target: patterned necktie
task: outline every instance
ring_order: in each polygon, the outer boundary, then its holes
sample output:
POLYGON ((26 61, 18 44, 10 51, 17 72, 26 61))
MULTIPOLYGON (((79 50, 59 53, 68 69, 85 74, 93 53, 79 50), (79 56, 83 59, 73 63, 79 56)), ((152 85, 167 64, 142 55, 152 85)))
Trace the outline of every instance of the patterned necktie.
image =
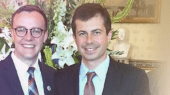
POLYGON ((27 71, 30 75, 29 74, 28 85, 28 91, 29 95, 39 95, 38 92, 38 91, 35 81, 34 76, 34 72, 35 68, 33 67, 29 67, 28 71, 27 71))
POLYGON ((91 72, 89 73, 88 71, 87 76, 87 82, 85 86, 84 95, 95 95, 95 91, 94 86, 92 80, 92 78, 96 75, 95 72, 91 72))

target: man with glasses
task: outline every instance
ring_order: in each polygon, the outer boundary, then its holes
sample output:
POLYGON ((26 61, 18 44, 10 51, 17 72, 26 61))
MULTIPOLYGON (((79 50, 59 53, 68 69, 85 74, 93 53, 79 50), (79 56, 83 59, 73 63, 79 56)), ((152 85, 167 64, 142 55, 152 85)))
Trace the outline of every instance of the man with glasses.
POLYGON ((0 62, 0 94, 3 95, 54 95, 54 81, 53 77, 55 72, 55 70, 49 67, 43 63, 38 60, 38 56, 42 47, 44 42, 46 41, 48 36, 47 27, 47 20, 46 16, 41 9, 37 6, 30 5, 26 5, 18 9, 12 16, 12 25, 11 33, 15 46, 15 50, 4 60, 0 62))

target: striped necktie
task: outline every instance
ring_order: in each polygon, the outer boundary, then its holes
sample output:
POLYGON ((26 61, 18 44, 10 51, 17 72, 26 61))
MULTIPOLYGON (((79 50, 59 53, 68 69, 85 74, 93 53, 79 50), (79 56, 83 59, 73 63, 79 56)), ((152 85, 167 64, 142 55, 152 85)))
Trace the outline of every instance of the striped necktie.
POLYGON ((29 67, 28 71, 27 71, 30 75, 29 74, 28 85, 28 91, 29 95, 39 95, 38 92, 38 90, 35 82, 34 73, 35 68, 33 67, 29 67))

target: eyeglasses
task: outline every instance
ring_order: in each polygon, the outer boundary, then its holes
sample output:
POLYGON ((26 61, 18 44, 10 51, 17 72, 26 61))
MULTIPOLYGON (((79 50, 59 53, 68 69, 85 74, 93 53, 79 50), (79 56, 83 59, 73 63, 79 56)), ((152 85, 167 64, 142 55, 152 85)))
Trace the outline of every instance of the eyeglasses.
POLYGON ((16 27, 18 28, 14 28, 15 32, 16 32, 17 36, 22 37, 26 36, 26 35, 28 31, 29 29, 31 34, 34 38, 36 38, 40 37, 42 33, 44 30, 39 28, 26 29, 25 27, 16 27))

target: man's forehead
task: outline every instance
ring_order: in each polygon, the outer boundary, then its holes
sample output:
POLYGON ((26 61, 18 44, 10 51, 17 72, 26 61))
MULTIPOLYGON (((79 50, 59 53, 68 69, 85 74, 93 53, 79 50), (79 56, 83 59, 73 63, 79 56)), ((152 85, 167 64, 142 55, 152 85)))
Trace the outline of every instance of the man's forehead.
POLYGON ((103 16, 102 18, 101 14, 97 14, 95 15, 94 16, 87 19, 78 18, 74 21, 76 22, 77 20, 81 21, 86 22, 96 17, 101 17, 104 22, 103 16))
MULTIPOLYGON (((45 20, 41 14, 39 12, 35 11, 27 12, 29 11, 23 11, 21 12, 16 14, 13 18, 13 25, 14 23, 14 22, 18 21, 18 19, 24 20, 22 19, 26 20, 27 18, 28 20, 32 18, 37 19, 40 19, 38 20, 42 19, 43 19, 45 23, 45 20)), ((36 20, 36 21, 37 21, 37 20, 36 20)))
POLYGON ((39 12, 35 11, 29 11, 31 12, 27 11, 23 11, 18 13, 14 16, 14 18, 19 15, 19 16, 27 14, 33 14, 31 13, 37 14, 37 13, 41 15, 39 12))
POLYGON ((45 21, 43 17, 39 12, 35 11, 27 12, 28 11, 23 11, 19 13, 14 16, 13 21, 13 26, 11 27, 16 27, 23 26, 29 28, 27 27, 31 28, 34 27, 38 27, 43 29, 46 30, 44 29, 45 25, 45 21))

